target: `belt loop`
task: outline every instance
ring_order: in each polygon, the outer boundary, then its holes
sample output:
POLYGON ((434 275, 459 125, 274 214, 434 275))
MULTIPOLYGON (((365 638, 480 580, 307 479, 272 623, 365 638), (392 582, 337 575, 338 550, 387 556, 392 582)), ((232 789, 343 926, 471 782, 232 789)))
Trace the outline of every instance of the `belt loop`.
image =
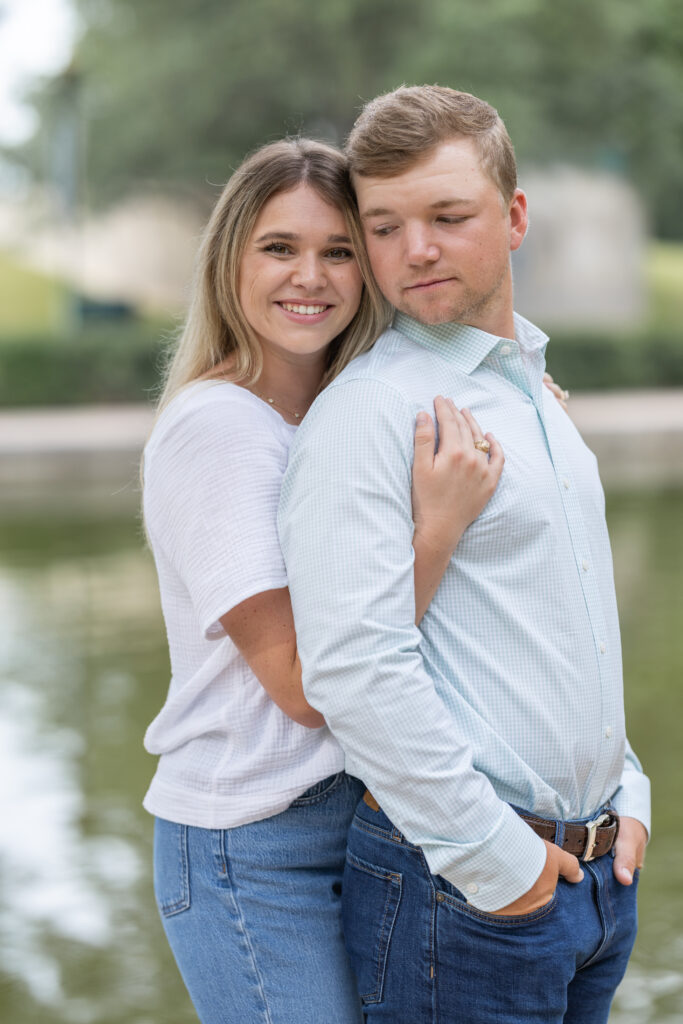
POLYGON ((555 820, 555 831, 554 844, 562 848, 564 843, 565 835, 565 822, 562 820, 555 820))

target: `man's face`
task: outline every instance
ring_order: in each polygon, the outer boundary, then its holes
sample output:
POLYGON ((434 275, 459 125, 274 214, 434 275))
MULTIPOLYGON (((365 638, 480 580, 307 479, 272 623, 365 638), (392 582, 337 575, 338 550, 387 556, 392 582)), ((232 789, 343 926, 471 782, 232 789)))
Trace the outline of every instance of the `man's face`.
POLYGON ((527 224, 525 195, 518 189, 510 203, 505 203, 498 189, 482 168, 474 140, 462 136, 441 144, 419 163, 395 177, 353 177, 372 269, 384 295, 397 309, 428 325, 459 320, 495 334, 505 331, 512 313, 512 286, 509 253, 521 245, 527 224))

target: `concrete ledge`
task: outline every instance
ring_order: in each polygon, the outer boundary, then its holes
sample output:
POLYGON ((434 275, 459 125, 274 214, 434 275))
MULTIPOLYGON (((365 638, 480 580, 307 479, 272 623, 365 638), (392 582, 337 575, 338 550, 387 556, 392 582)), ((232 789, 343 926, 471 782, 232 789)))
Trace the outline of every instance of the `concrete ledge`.
MULTIPOLYGON (((138 501, 138 466, 140 454, 153 423, 153 410, 144 404, 88 407, 14 410, 0 413, 0 487, 3 493, 3 504, 38 500, 56 503, 67 494, 74 504, 97 496, 108 506, 138 501)), ((683 486, 683 390, 658 390, 576 394, 569 400, 572 418, 599 460, 603 481, 608 488, 651 488, 683 486)))
POLYGON ((597 456, 604 485, 609 488, 671 488, 683 486, 683 390, 667 389, 578 394, 570 399, 570 412, 585 441, 597 456))

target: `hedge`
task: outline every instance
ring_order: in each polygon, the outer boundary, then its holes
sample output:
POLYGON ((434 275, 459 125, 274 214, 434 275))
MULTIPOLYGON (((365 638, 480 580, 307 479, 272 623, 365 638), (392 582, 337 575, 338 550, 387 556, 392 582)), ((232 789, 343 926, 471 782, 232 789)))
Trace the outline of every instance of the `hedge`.
POLYGON ((48 335, 25 336, 0 339, 0 406, 30 406, 99 403, 144 402, 153 398, 159 383, 163 352, 167 344, 163 330, 143 323, 135 323, 124 326, 92 326, 68 340, 48 335))
MULTIPOLYGON (((122 326, 91 326, 69 341, 51 336, 26 336, 0 340, 0 406, 16 406, 149 401, 157 391, 164 350, 167 346, 169 333, 157 325, 136 322, 122 326)), ((553 334, 547 355, 548 369, 563 386, 571 390, 595 390, 640 387, 683 387, 683 329, 660 328, 646 333, 619 334, 613 333, 553 334)))
POLYGON ((662 328, 640 333, 608 333, 552 334, 546 355, 548 371, 566 388, 581 391, 633 388, 683 387, 683 325, 678 329, 662 328))

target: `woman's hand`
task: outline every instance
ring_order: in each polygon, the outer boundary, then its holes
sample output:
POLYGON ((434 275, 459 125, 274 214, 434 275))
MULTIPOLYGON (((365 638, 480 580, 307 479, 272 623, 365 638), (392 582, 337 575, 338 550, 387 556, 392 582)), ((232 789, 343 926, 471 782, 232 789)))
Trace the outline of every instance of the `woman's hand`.
POLYGON ((547 371, 543 375, 543 382, 555 397, 564 410, 568 413, 568 406, 569 392, 562 389, 559 385, 555 383, 553 378, 547 371))
POLYGON ((420 621, 440 582, 451 555, 468 525, 480 514, 496 489, 504 464, 502 448, 491 433, 485 435, 469 410, 458 410, 452 400, 438 395, 434 402, 439 431, 439 447, 435 454, 435 425, 430 415, 424 412, 418 414, 416 427, 412 498, 414 523, 416 622, 420 621), (474 443, 485 439, 491 446, 488 454, 477 449, 474 443))
POLYGON ((432 546, 451 554, 465 529, 481 512, 496 489, 504 464, 502 449, 491 433, 485 435, 468 409, 458 410, 452 400, 437 396, 434 403, 439 430, 439 447, 435 454, 435 424, 427 412, 418 413, 415 437, 412 501, 416 533, 432 546), (491 445, 489 455, 475 448, 474 442, 484 439, 491 445))

